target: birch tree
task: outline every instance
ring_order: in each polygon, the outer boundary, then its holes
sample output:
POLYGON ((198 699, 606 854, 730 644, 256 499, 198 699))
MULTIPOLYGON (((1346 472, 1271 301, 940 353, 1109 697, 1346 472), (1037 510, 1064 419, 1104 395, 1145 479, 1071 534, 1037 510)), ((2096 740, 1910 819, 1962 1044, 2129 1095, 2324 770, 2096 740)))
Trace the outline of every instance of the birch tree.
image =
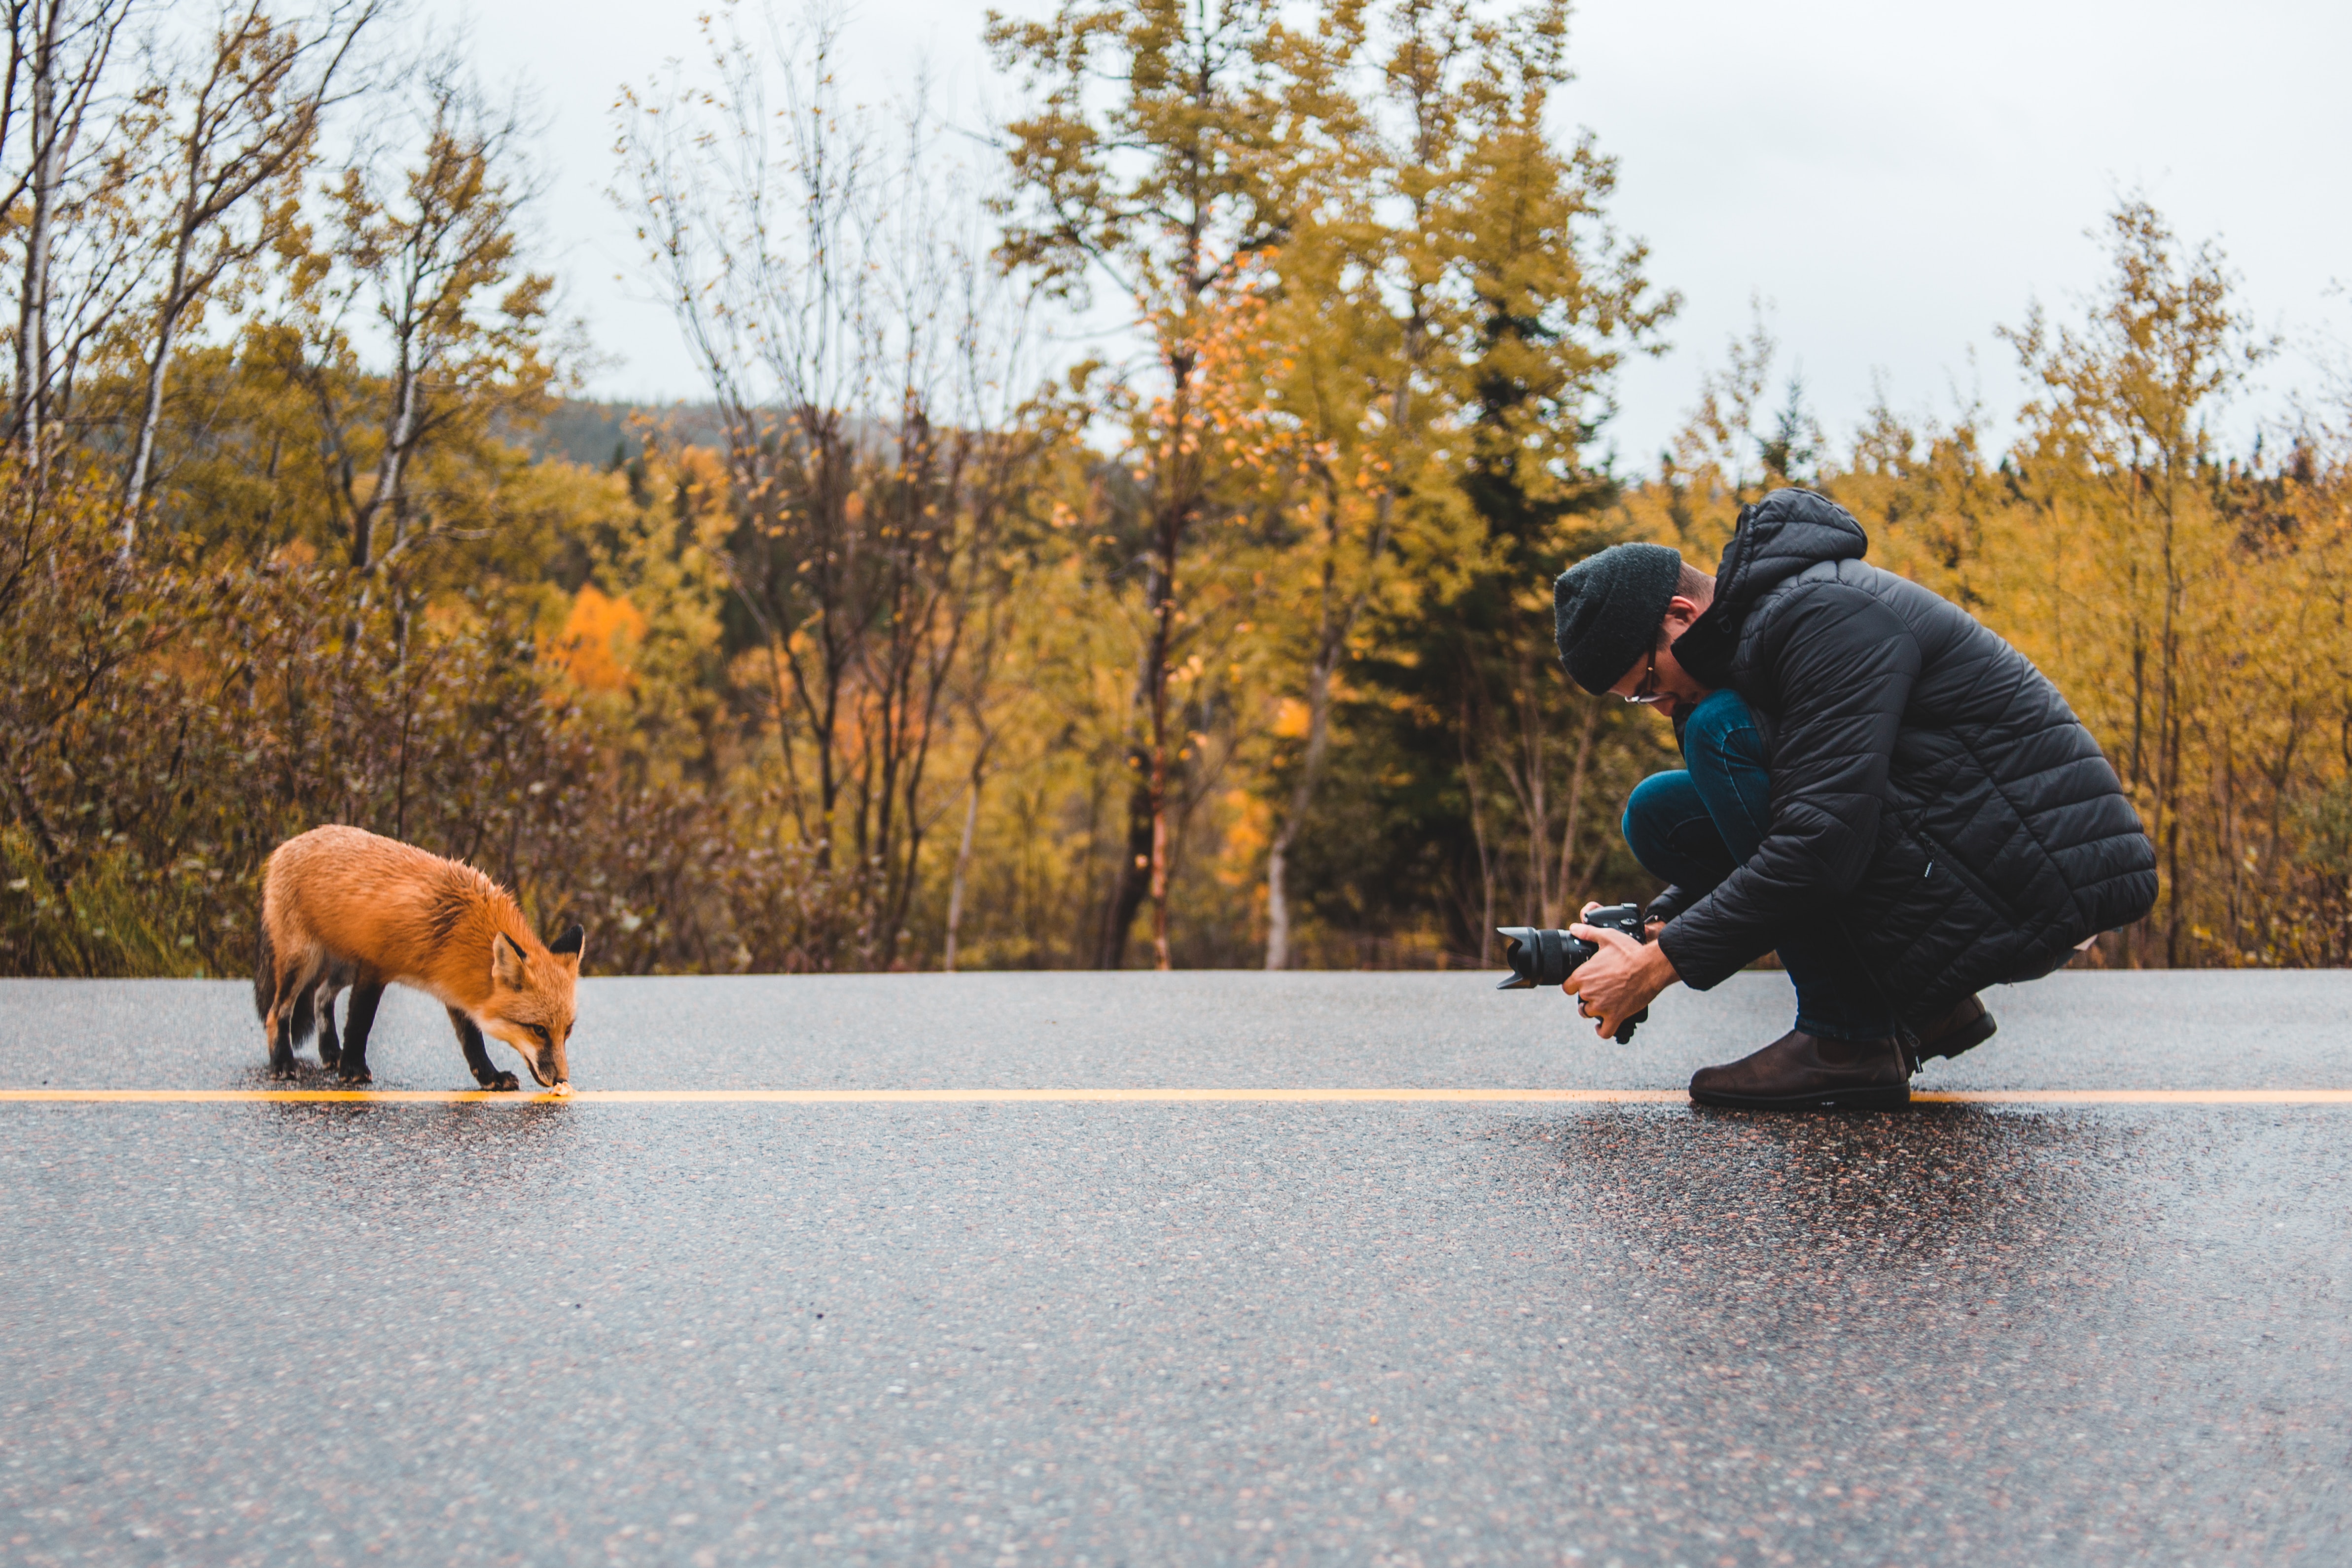
POLYGON ((121 553, 130 558, 148 500, 170 370, 184 332, 216 289, 270 255, 298 209, 324 114, 354 89, 347 67, 362 35, 377 15, 376 0, 360 0, 293 23, 278 24, 256 1, 223 13, 184 69, 158 93, 165 214, 153 237, 162 275, 144 333, 141 397, 123 479, 121 511, 121 553))
POLYGON ((523 265, 521 222, 537 192, 523 150, 527 129, 516 110, 497 108, 453 61, 437 61, 420 76, 410 110, 385 134, 369 138, 328 191, 324 245, 311 249, 308 229, 289 236, 281 254, 293 277, 303 355, 296 370, 309 391, 318 422, 320 448, 353 569, 372 574, 436 535, 442 521, 418 504, 413 489, 418 458, 431 441, 536 405, 555 374, 543 337, 554 280, 523 265), (372 336, 388 361, 379 374, 362 365, 372 336))
POLYGON ((74 374, 85 353, 106 333, 140 279, 131 189, 139 157, 134 120, 111 111, 118 40, 132 15, 134 0, 12 0, 7 7, 8 60, 0 89, 0 168, 7 171, 0 199, 17 253, 14 379, 10 402, 11 434, 23 451, 38 461, 55 420, 70 402, 74 374))

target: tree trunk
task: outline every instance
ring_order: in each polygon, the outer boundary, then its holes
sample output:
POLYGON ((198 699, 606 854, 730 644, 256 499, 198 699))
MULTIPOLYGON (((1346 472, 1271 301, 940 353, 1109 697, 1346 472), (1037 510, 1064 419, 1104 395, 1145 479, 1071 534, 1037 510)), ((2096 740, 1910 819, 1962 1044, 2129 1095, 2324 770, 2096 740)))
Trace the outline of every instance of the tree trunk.
MULTIPOLYGON (((1097 946, 1097 968, 1114 970, 1123 967, 1126 949, 1135 917, 1150 890, 1153 854, 1154 797, 1150 785, 1150 752, 1141 742, 1130 740, 1125 761, 1131 779, 1124 849, 1097 946)), ((1151 704, 1165 655, 1155 637, 1148 639, 1139 659, 1130 712, 1151 704)), ((1154 608, 1156 628, 1163 581, 1155 562, 1146 579, 1147 602, 1154 608)))
MULTIPOLYGON (((352 568, 363 574, 373 570, 390 552, 379 553, 373 550, 374 522, 382 514, 398 518, 407 460, 416 442, 420 419, 422 368, 410 361, 408 342, 403 342, 394 376, 394 403, 393 416, 386 423, 383 451, 378 464, 375 487, 364 506, 354 506, 352 558, 352 568)), ((395 536, 394 550, 404 541, 395 536)))
POLYGON ((126 566, 131 558, 148 487, 171 357, 175 344, 177 328, 189 301, 188 263, 201 217, 199 200, 206 143, 207 106, 213 82, 219 81, 218 56, 212 79, 198 100, 183 163, 186 186, 176 211, 171 268, 158 308, 154 347, 146 372, 141 419, 124 483, 120 554, 126 566))
POLYGON ((1481 968, 1491 966, 1491 948, 1495 931, 1495 879, 1477 787, 1475 771, 1469 747, 1470 714, 1465 701, 1458 733, 1463 763, 1463 775, 1474 841, 1478 857, 1483 897, 1482 914, 1478 931, 1479 959, 1481 968))
POLYGON ((1176 556, 1182 531, 1182 511, 1172 508, 1161 524, 1159 602, 1155 607, 1150 661, 1150 734, 1149 784, 1150 805, 1150 896, 1152 907, 1154 967, 1162 972, 1171 968, 1168 930, 1168 900, 1170 876, 1168 701, 1169 662, 1172 647, 1176 556))
POLYGON ((184 236, 159 325, 153 355, 147 372, 142 416, 124 489, 121 517, 121 557, 127 564, 132 554, 149 481, 154 447, 163 407, 168 365, 173 349, 180 310, 178 296, 184 280, 186 245, 184 236))
POLYGON ((970 778, 967 809, 951 880, 942 958, 942 971, 951 973, 957 968, 960 923, 963 909, 968 872, 979 816, 986 746, 984 742, 976 755, 970 778))
POLYGON ((1286 888, 1287 832, 1277 834, 1269 849, 1267 870, 1268 929, 1265 967, 1269 973, 1286 970, 1289 960, 1289 914, 1286 888))
POLYGON ((1575 874, 1575 840, 1580 823, 1584 789, 1601 711, 1599 699, 1587 700, 1585 721, 1580 731, 1578 747, 1570 777, 1557 868, 1558 887, 1543 918, 1547 926, 1563 924, 1574 894, 1570 883, 1575 874))
POLYGON ((1543 721, 1528 660, 1523 655, 1515 664, 1517 689, 1514 695, 1520 721, 1522 759, 1525 765, 1524 805, 1526 808, 1529 881, 1527 890, 1526 917, 1533 925, 1547 926, 1552 924, 1547 906, 1550 886, 1547 857, 1549 837, 1543 721))
POLYGON ((1150 894, 1153 913, 1154 969, 1164 972, 1172 968, 1168 932, 1168 910, 1170 845, 1167 803, 1167 751, 1164 735, 1164 691, 1160 695, 1162 713, 1155 714, 1155 740, 1152 749, 1150 771, 1151 819, 1150 894))
POLYGON ((1134 778, 1129 803, 1129 825, 1119 872, 1106 915, 1097 952, 1097 967, 1112 971, 1122 967, 1129 932, 1150 887, 1153 816, 1144 749, 1131 746, 1127 762, 1134 778))
POLYGON ((36 42, 31 85, 30 179, 31 207, 25 232, 25 266, 16 349, 16 428, 29 460, 37 464, 43 442, 49 365, 47 330, 51 216, 59 170, 55 98, 56 8, 52 7, 36 42))
POLYGON ((1270 847, 1268 865, 1268 936, 1265 968, 1271 972, 1288 967, 1289 914, 1286 884, 1286 858, 1313 800, 1328 754, 1329 691, 1342 641, 1328 636, 1309 675, 1309 726, 1307 742, 1287 810, 1270 847))
MULTIPOLYGON (((1317 656, 1310 671, 1308 742, 1288 812, 1271 846, 1268 865, 1268 941, 1265 967, 1270 972, 1288 967, 1289 912, 1286 884, 1286 857, 1317 791, 1328 748, 1329 689, 1349 635, 1368 601, 1392 520, 1395 490, 1383 485, 1376 502, 1376 523, 1366 555, 1363 578, 1356 594, 1335 621, 1334 611, 1342 514, 1335 479, 1325 467, 1327 541, 1321 576, 1317 656)), ((1402 342, 1407 369, 1391 399, 1391 429, 1402 430, 1411 410, 1412 366, 1417 363, 1422 324, 1417 289, 1402 342)))

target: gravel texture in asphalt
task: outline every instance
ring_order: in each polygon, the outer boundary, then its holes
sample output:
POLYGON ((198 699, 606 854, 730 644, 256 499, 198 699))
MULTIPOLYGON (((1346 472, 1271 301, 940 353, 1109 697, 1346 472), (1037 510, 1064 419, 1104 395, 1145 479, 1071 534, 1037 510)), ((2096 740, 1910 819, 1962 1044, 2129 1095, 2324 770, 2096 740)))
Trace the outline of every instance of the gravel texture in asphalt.
MULTIPOLYGON (((0 1103, 0 1562, 45 1563, 2339 1563, 2352 1560, 2352 1108, 1923 1106, 1905 1114, 1761 1117, 1662 1105, 157 1105, 0 1103)), ((1630 1047, 1591 1041, 1557 995, 1491 993, 1491 976, 1193 974, 589 982, 572 1060, 580 1088, 1669 1087, 1786 1027, 1786 984, 1767 973, 1667 1001, 1630 1047)), ((1988 996, 2003 1031, 1923 1088, 2352 1088, 2352 975, 2065 974, 1988 996)), ((0 1088, 264 1088, 249 989, 224 983, 0 983, 0 1088)), ((460 1089, 469 1082, 437 1005, 392 993, 370 1051, 380 1088, 460 1089)))

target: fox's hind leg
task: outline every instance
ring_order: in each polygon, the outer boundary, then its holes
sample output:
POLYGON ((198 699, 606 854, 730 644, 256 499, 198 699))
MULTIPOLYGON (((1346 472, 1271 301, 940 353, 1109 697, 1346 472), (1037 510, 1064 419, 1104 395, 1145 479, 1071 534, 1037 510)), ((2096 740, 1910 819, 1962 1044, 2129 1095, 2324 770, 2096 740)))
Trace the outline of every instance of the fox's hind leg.
POLYGON ((295 1076, 294 1048, 307 1040, 312 1026, 312 991, 332 962, 330 954, 293 919, 272 908, 265 897, 255 989, 256 1006, 264 1024, 271 1077, 287 1079, 295 1076))
POLYGON ((265 932, 260 956, 264 973, 257 978, 257 1000, 263 1003, 260 1009, 265 1028, 265 1046, 268 1055, 268 1071, 273 1078, 289 1078, 294 1073, 291 1043, 292 1013, 287 968, 279 960, 265 932))
POLYGON ((279 1008, 270 1044, 268 1072, 273 1079, 290 1079, 298 1075, 292 1047, 292 1007, 289 1005, 279 1008))
POLYGON ((467 1064, 481 1089, 492 1090, 513 1090, 520 1087, 515 1074, 497 1069, 487 1056, 485 1040, 479 1027, 459 1008, 452 1007, 447 1011, 457 1032, 467 1064))
POLYGON ((334 1014, 335 1000, 342 987, 342 981, 331 972, 319 982, 315 994, 319 1058, 322 1068, 332 1069, 339 1066, 340 1042, 334 1014))
POLYGON ((373 1080, 364 1058, 368 1038, 384 984, 372 976, 361 976, 352 986, 338 1067, 341 1080, 349 1084, 364 1084, 373 1080))
POLYGON ((269 1073, 273 1078, 290 1079, 297 1075, 293 1049, 299 1034, 307 1033, 310 989, 314 977, 306 953, 279 958, 274 985, 274 999, 265 1019, 269 1052, 269 1073))

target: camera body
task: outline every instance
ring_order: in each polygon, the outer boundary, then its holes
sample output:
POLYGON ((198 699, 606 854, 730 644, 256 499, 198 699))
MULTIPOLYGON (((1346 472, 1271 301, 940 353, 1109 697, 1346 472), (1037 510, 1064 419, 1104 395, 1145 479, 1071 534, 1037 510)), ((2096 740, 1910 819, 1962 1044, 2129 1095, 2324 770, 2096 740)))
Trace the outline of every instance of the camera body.
MULTIPOLYGON (((1499 984, 1498 989, 1529 989, 1559 985, 1600 950, 1597 944, 1576 937, 1562 929, 1496 928, 1507 942, 1505 959, 1514 973, 1499 984)), ((1579 924, 1621 931, 1639 942, 1644 939, 1643 910, 1636 903, 1600 907, 1579 918, 1579 924)), ((1629 1043, 1637 1024, 1647 1019, 1647 1008, 1623 1023, 1613 1037, 1621 1044, 1629 1043)))

